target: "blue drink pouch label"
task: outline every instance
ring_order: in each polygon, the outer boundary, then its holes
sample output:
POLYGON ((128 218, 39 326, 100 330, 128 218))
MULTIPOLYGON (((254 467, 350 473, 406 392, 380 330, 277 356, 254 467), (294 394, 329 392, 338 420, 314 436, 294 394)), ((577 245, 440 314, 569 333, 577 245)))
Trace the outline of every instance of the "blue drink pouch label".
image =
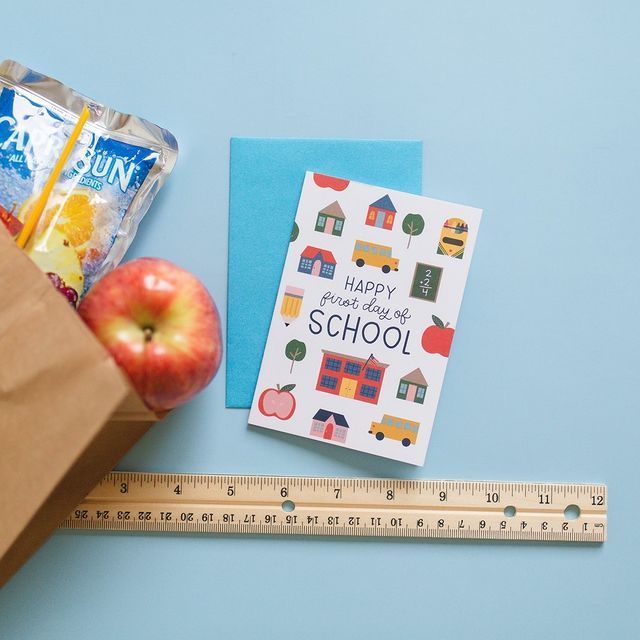
POLYGON ((83 105, 89 106, 91 115, 47 202, 38 226, 26 248, 32 258, 74 305, 98 278, 118 264, 133 239, 139 223, 177 160, 177 144, 175 138, 167 131, 142 119, 117 112, 84 97, 56 81, 36 73, 14 62, 0 62, 0 220, 13 236, 18 234, 58 158, 76 122, 83 105))

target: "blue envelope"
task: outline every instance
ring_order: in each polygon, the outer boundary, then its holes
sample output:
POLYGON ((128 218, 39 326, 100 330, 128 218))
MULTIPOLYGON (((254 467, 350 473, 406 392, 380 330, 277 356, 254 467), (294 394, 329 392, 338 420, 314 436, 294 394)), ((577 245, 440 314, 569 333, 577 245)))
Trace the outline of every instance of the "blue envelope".
POLYGON ((259 370, 304 176, 307 170, 418 194, 422 193, 422 141, 282 139, 231 138, 227 328, 226 407, 250 408, 259 370))

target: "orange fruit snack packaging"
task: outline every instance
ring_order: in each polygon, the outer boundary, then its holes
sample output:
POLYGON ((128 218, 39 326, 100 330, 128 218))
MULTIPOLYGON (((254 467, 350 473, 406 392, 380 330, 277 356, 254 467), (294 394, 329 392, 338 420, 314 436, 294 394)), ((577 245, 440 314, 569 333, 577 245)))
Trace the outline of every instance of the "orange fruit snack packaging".
POLYGON ((170 132, 141 118, 121 113, 87 98, 59 82, 12 61, 0 62, 0 221, 14 237, 19 234, 32 207, 43 188, 85 104, 89 107, 91 114, 45 206, 37 226, 25 248, 28 254, 48 276, 56 288, 75 306, 95 281, 118 264, 134 237, 139 223, 176 162, 178 151, 176 139, 170 132))

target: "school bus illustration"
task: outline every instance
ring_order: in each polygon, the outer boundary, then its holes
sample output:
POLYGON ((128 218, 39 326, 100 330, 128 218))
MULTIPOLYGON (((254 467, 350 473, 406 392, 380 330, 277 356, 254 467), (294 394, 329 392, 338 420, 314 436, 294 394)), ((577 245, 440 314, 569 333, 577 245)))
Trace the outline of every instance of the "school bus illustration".
POLYGON ((447 255, 455 258, 462 259, 464 254, 468 232, 468 225, 463 219, 457 218, 451 218, 446 220, 442 228, 438 245, 437 253, 441 255, 447 255))
POLYGON ((388 414, 384 414, 380 422, 372 422, 369 433, 375 435, 376 439, 380 441, 386 437, 390 439, 400 441, 403 446, 407 447, 411 444, 415 444, 420 423, 388 414))
POLYGON ((398 271, 399 259, 392 257, 392 249, 391 247, 360 240, 356 240, 352 257, 352 261, 359 267, 366 265, 374 267, 379 267, 385 273, 389 273, 391 270, 398 271))

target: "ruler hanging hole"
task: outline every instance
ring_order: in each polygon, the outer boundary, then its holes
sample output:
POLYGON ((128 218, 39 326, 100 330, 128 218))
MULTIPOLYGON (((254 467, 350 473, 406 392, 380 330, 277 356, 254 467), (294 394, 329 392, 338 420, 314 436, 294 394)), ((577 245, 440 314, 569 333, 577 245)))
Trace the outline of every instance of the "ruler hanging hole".
POLYGON ((290 500, 286 500, 282 503, 282 507, 283 511, 287 512, 291 512, 295 510, 295 503, 290 500))
POLYGON ((516 513, 516 507, 510 505, 504 508, 504 515, 507 517, 514 517, 516 513))
POLYGON ((567 520, 572 520, 578 518, 580 515, 580 509, 576 504, 568 505, 564 511, 564 518, 567 520))

